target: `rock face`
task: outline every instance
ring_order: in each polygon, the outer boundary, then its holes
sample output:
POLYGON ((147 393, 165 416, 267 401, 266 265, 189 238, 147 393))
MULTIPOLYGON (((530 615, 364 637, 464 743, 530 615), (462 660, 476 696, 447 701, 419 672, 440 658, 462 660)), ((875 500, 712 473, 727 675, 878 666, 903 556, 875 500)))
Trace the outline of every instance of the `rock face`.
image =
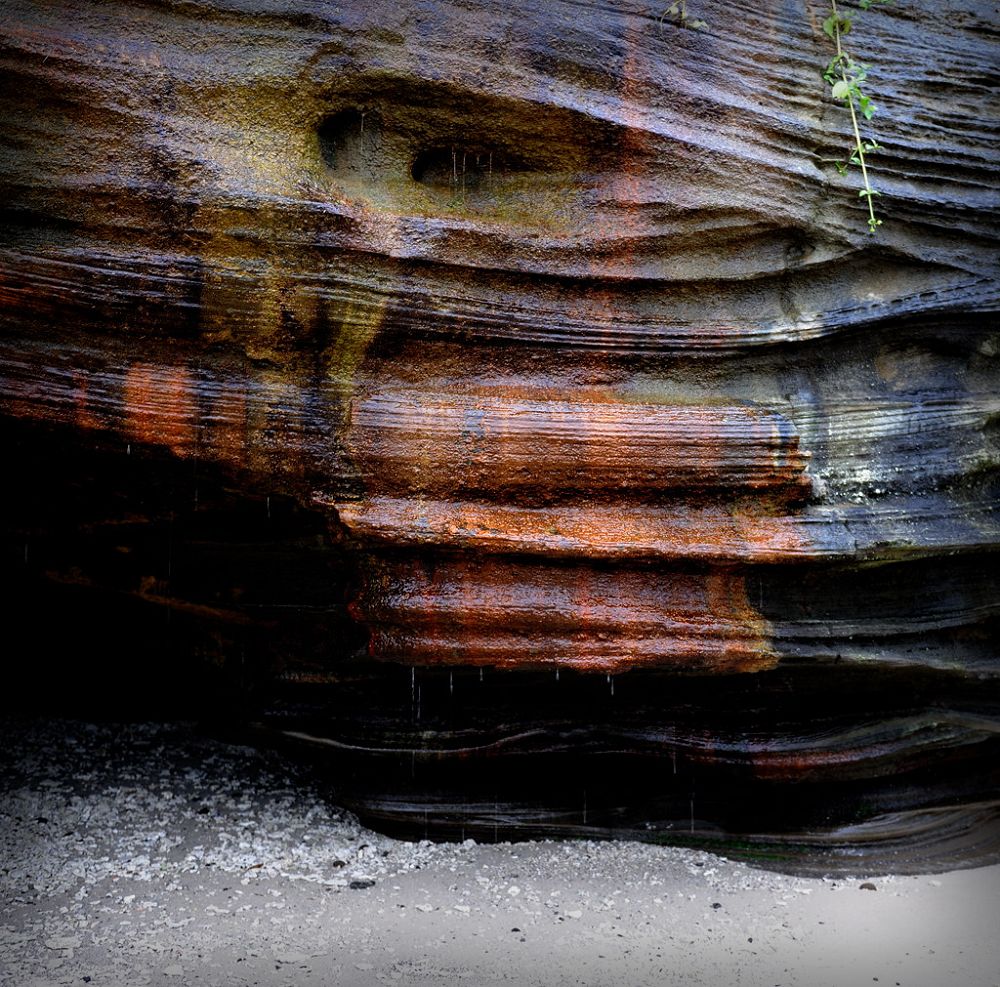
POLYGON ((986 3, 909 1, 859 15, 851 38, 880 108, 872 170, 886 224, 870 237, 855 179, 832 166, 850 148, 850 114, 827 98, 820 71, 832 55, 821 6, 697 4, 698 31, 640 3, 315 3, 281 0, 45 5, 14 1, 1 32, 0 406, 13 470, 4 537, 25 613, 57 604, 113 647, 104 628, 127 613, 129 628, 174 623, 149 646, 264 670, 259 717, 351 766, 343 797, 380 821, 452 832, 620 830, 708 840, 713 833, 810 832, 894 811, 920 815, 884 825, 876 839, 910 839, 926 825, 952 847, 975 830, 977 859, 997 849, 1000 376, 996 265, 995 35, 986 3))

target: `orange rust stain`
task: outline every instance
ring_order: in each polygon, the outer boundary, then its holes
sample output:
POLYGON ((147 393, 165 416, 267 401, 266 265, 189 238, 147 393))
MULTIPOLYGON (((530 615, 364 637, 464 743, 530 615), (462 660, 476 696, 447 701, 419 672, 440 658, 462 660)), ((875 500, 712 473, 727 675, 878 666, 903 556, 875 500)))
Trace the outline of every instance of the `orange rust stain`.
POLYGON ((826 750, 818 742, 816 746, 799 752, 759 750, 753 752, 750 760, 755 778, 771 781, 802 781, 820 777, 828 779, 839 773, 847 776, 870 772, 870 761, 879 753, 878 745, 826 750))
POLYGON ((124 383, 124 401, 129 431, 138 441, 168 447, 178 456, 192 453, 196 443, 198 414, 195 383, 191 372, 183 368, 136 363, 127 371, 124 383))
POLYGON ((742 574, 724 569, 704 575, 709 615, 722 626, 738 628, 741 636, 742 665, 737 659, 727 670, 745 672, 760 671, 775 667, 778 660, 777 655, 769 647, 769 627, 767 621, 751 604, 748 597, 746 579, 742 574))
POLYGON ((527 508, 470 501, 430 501, 400 498, 372 498, 361 503, 331 503, 345 527, 361 541, 408 547, 424 546, 491 554, 531 555, 540 558, 697 560, 715 562, 773 562, 811 558, 811 543, 803 526, 795 517, 733 512, 719 507, 696 508, 684 505, 668 508, 595 504, 561 507, 527 508))
MULTIPOLYGON (((586 255, 586 263, 595 285, 607 277, 609 287, 593 287, 584 294, 578 294, 566 306, 566 315, 591 326, 605 326, 610 335, 621 322, 642 322, 629 295, 615 286, 623 270, 627 270, 635 261, 635 244, 640 243, 647 225, 642 215, 642 183, 647 171, 644 161, 652 160, 653 145, 641 114, 635 109, 644 102, 636 90, 648 59, 644 51, 648 41, 636 27, 628 27, 622 39, 624 50, 622 78, 619 94, 618 119, 623 124, 616 168, 609 182, 608 198, 621 206, 605 219, 600 211, 588 215, 586 229, 588 238, 598 244, 610 245, 610 249, 591 249, 586 255)), ((613 368, 611 356, 595 353, 592 358, 607 368, 613 368)))
POLYGON ((612 673, 647 664, 693 672, 745 672, 773 667, 776 660, 767 645, 766 624, 748 603, 742 577, 734 573, 701 574, 643 571, 603 573, 585 565, 553 567, 512 560, 480 560, 437 558, 432 571, 421 561, 379 558, 369 570, 376 577, 363 587, 353 610, 370 626, 370 653, 377 658, 414 664, 454 664, 510 667, 565 666, 612 673))
MULTIPOLYGON (((644 102, 636 91, 639 79, 648 73, 648 60, 644 53, 649 40, 633 27, 628 27, 622 40, 625 50, 619 108, 619 117, 624 126, 617 171, 611 189, 612 201, 625 204, 641 203, 641 183, 646 170, 643 165, 643 158, 648 160, 651 143, 641 115, 635 108, 644 102)), ((627 245, 636 242, 643 230, 643 225, 634 209, 626 208, 623 215, 616 214, 614 223, 606 228, 598 227, 596 231, 601 236, 622 243, 615 256, 603 262, 598 258, 594 264, 594 274, 601 274, 616 266, 620 260, 628 261, 633 253, 627 245)))
POLYGON ((108 419, 106 412, 102 415, 100 411, 100 402, 94 401, 88 401, 89 381, 85 374, 74 372, 73 377, 74 384, 73 401, 75 423, 79 428, 89 430, 97 430, 108 427, 112 424, 108 419))
POLYGON ((6 272, 0 272, 0 309, 16 309, 24 304, 25 297, 28 293, 23 286, 21 280, 7 275, 6 272))
POLYGON ((789 428, 784 436, 774 413, 741 406, 639 405, 606 401, 515 399, 506 396, 388 389, 354 402, 346 440, 371 495, 416 493, 445 498, 475 493, 503 500, 515 491, 534 491, 544 497, 563 493, 590 496, 660 495, 664 489, 775 490, 789 500, 800 499, 810 488, 797 438, 789 428))

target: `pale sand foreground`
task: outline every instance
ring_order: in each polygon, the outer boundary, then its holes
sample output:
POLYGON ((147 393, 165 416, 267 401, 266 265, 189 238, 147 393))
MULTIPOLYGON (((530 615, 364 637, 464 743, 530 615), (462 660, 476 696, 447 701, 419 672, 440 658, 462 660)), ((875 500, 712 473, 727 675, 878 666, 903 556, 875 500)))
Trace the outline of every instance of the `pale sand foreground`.
POLYGON ((928 985, 1000 985, 1000 866, 928 876, 835 880, 780 876, 703 853, 628 843, 554 842, 442 845, 391 840, 367 830, 325 798, 308 775, 276 755, 206 740, 187 725, 116 725, 9 719, 2 723, 4 797, 0 813, 0 983, 6 985, 345 985, 647 985, 928 985))

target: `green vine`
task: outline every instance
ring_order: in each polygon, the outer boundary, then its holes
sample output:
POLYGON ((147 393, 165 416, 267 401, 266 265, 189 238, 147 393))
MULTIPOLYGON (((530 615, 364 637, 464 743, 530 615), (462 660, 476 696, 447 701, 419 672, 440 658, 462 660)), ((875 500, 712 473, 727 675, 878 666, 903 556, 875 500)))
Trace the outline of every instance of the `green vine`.
MULTIPOLYGON (((831 12, 823 23, 823 30, 835 43, 836 53, 823 72, 823 78, 831 87, 831 95, 846 106, 850 113, 854 137, 854 146, 847 162, 835 162, 841 175, 846 175, 851 165, 858 166, 861 171, 863 186, 858 195, 866 200, 869 216, 867 222, 870 233, 874 234, 883 221, 875 215, 874 198, 880 194, 871 184, 866 156, 882 148, 876 141, 863 139, 859 122, 859 115, 869 122, 877 109, 869 96, 863 92, 861 85, 866 80, 868 67, 856 61, 844 47, 843 38, 853 27, 852 15, 840 11, 835 0, 830 0, 831 12)), ((879 3, 886 3, 892 0, 859 0, 859 8, 866 10, 879 3)))

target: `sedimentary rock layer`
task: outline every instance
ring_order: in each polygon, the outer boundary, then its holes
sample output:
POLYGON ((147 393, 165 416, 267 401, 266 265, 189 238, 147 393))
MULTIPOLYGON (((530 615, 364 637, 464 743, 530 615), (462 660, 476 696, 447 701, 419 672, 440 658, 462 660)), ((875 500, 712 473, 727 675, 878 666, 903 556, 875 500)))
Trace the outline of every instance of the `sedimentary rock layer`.
MULTIPOLYGON (((851 114, 830 99, 820 73, 832 55, 823 5, 689 3, 702 31, 641 3, 344 3, 268 0, 80 2, 69 5, 10 4, 0 36, 0 410, 22 490, 6 512, 9 566, 82 593, 186 615, 220 664, 264 637, 261 664, 287 681, 341 682, 344 661, 370 675, 372 707, 393 664, 527 676, 567 670, 673 677, 755 675, 770 683, 794 667, 894 669, 905 677, 875 679, 889 693, 912 673, 994 688, 996 673, 1000 340, 997 330, 995 36, 985 4, 909 1, 857 14, 851 49, 867 63, 880 149, 869 161, 885 224, 870 236, 854 168, 842 177, 834 163, 850 154, 851 114), (256 606, 234 542, 211 531, 238 502, 286 506, 294 522, 273 551, 326 583, 318 618, 315 587, 256 606), (136 486, 135 462, 196 483, 177 507, 136 486), (52 504, 60 486, 90 492, 67 512, 90 535, 70 537, 33 504, 52 504), (119 491, 106 508, 87 475, 119 491), (209 544, 218 586, 198 572, 209 544)), ((925 706, 886 721, 895 754, 924 778, 900 812, 941 801, 925 706)), ((777 746, 801 751, 807 773, 854 736, 872 778, 883 778, 877 733, 859 720, 822 742, 794 723, 777 746)), ((995 777, 965 758, 951 794, 966 800, 996 796, 995 777)), ((987 737, 994 706, 970 719, 943 701, 962 736, 987 737)), ((696 700, 711 720, 710 686, 696 700)))

